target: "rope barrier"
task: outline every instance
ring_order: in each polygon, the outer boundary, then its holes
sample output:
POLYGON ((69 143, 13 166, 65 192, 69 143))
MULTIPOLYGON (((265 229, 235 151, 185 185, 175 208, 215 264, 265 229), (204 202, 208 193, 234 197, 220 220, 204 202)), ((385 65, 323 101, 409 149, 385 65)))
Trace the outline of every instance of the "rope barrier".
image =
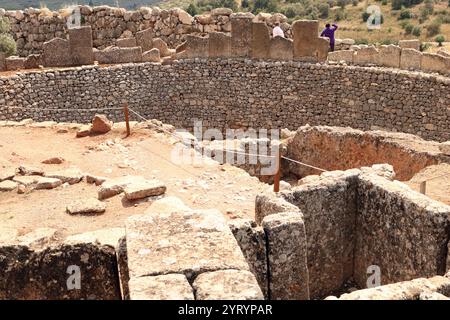
POLYGON ((23 107, 9 106, 11 107, 6 107, 6 109, 11 109, 28 110, 47 111, 95 111, 114 110, 122 110, 124 109, 119 107, 101 108, 97 108, 81 109, 57 108, 59 109, 51 108, 45 108, 27 107, 23 107))

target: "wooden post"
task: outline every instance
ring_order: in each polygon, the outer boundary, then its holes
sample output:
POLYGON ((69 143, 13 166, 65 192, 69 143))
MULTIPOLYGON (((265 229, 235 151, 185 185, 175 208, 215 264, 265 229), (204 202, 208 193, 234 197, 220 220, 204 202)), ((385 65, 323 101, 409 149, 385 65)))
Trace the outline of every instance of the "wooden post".
POLYGON ((274 177, 274 192, 279 192, 280 188, 281 167, 281 149, 279 145, 278 150, 278 155, 276 159, 276 169, 277 171, 274 177))
POLYGON ((126 136, 127 138, 130 134, 129 116, 129 111, 127 103, 126 105, 125 103, 123 108, 125 119, 126 125, 126 129, 127 133, 126 136))
POLYGON ((423 180, 420 184, 420 193, 425 194, 426 194, 426 179, 424 182, 423 180))

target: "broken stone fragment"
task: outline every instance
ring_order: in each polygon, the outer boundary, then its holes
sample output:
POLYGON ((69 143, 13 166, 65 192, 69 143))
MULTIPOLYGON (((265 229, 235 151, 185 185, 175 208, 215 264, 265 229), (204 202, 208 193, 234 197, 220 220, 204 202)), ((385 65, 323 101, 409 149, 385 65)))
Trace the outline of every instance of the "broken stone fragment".
POLYGON ((112 247, 116 247, 121 237, 125 236, 125 229, 118 227, 116 228, 102 229, 83 233, 70 236, 66 238, 65 243, 73 244, 78 243, 94 243, 104 245, 109 245, 112 247))
POLYGON ((37 175, 41 176, 45 173, 44 172, 42 169, 34 167, 21 165, 17 170, 18 174, 26 176, 37 175))
POLYGON ((92 175, 90 174, 86 174, 86 182, 90 184, 94 184, 98 186, 103 184, 107 179, 107 178, 99 176, 92 175))
POLYGON ((131 278, 129 282, 130 298, 132 300, 194 300, 193 290, 186 278, 183 274, 166 274, 168 275, 136 277, 138 278, 131 278))
POLYGON ((92 122, 91 132, 96 133, 106 133, 110 131, 112 127, 113 123, 113 122, 108 119, 105 115, 100 114, 96 114, 93 119, 92 122))
POLYGON ((89 125, 82 125, 78 130, 76 134, 76 137, 85 137, 90 135, 91 130, 91 126, 89 125))
POLYGON ((440 143, 439 148, 439 150, 443 153, 447 155, 450 155, 450 141, 448 141, 440 143))
POLYGON ((41 189, 52 189, 57 187, 61 185, 62 183, 62 181, 58 179, 54 178, 51 178, 43 177, 37 180, 35 187, 34 185, 34 189, 38 190, 41 189))
POLYGON ((14 176, 13 180, 26 187, 29 187, 37 183, 39 179, 41 176, 34 175, 30 175, 28 176, 14 176))
POLYGON ((151 205, 145 212, 145 214, 158 213, 168 213, 178 211, 186 211, 191 210, 189 207, 184 204, 182 200, 176 197, 172 196, 168 196, 158 200, 154 201, 151 205))
POLYGON ((101 213, 105 212, 106 208, 106 204, 94 198, 86 198, 88 199, 84 199, 75 201, 68 205, 66 209, 67 213, 74 215, 77 214, 82 214, 89 215, 94 214, 101 213))
POLYGON ((44 228, 38 228, 22 236, 19 236, 17 239, 20 245, 23 245, 29 247, 42 247, 49 244, 51 242, 56 239, 57 230, 52 228, 42 227, 44 228))
POLYGON ((124 189, 125 195, 128 200, 135 200, 144 198, 152 196, 156 196, 164 194, 166 190, 166 186, 157 180, 151 180, 141 183, 131 184, 126 186, 124 189))
POLYGON ((9 180, 5 180, 5 181, 0 182, 0 190, 1 192, 12 191, 16 189, 17 185, 17 183, 13 181, 9 180))
POLYGON ((53 157, 42 161, 43 164, 60 164, 64 162, 65 160, 61 157, 53 157))
POLYGON ((420 294, 419 299, 420 300, 450 300, 450 298, 440 293, 436 292, 424 292, 420 294))
POLYGON ((263 300, 264 297, 254 275, 251 272, 243 270, 220 270, 218 271, 201 273, 192 284, 196 292, 196 296, 197 300, 263 300))
POLYGON ((10 168, 10 167, 8 168, 0 168, 0 182, 6 180, 12 179, 15 175, 16 173, 14 168, 10 168))
POLYGON ((60 180, 64 183, 74 184, 79 182, 83 179, 84 175, 83 174, 79 169, 75 168, 71 168, 67 169, 45 173, 45 176, 51 178, 55 178, 60 180))
POLYGON ((106 180, 101 186, 98 192, 98 199, 102 200, 110 197, 114 196, 123 192, 125 187, 131 184, 136 184, 145 182, 147 180, 141 176, 124 176, 120 177, 106 180))

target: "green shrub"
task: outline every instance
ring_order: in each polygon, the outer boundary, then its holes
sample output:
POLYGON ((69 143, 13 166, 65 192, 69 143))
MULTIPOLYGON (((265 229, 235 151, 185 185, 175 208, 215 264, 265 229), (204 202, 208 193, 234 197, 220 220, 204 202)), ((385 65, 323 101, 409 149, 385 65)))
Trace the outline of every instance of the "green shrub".
POLYGON ((398 19, 400 20, 411 19, 412 17, 411 11, 404 9, 402 10, 401 11, 398 19))
POLYGON ((369 43, 367 39, 363 38, 361 39, 356 39, 355 42, 356 45, 360 45, 363 44, 367 45, 369 43))
MULTIPOLYGON (((382 0, 381 4, 384 6, 388 4, 388 1, 386 0, 382 0)), ((449 0, 449 1, 450 1, 450 0, 449 0)))
POLYGON ((442 46, 442 43, 445 42, 445 37, 442 35, 438 35, 435 39, 435 41, 439 44, 437 45, 442 46))
POLYGON ((437 20, 434 20, 433 22, 426 27, 427 31, 427 35, 430 37, 436 35, 440 33, 441 22, 437 20))
POLYGON ((10 23, 8 18, 4 17, 0 17, 0 34, 7 33, 10 31, 10 23))
POLYGON ((191 2, 187 8, 186 11, 188 13, 192 16, 194 16, 198 14, 199 12, 197 6, 196 7, 195 3, 191 2))
POLYGON ((16 47, 16 43, 12 37, 11 35, 4 33, 2 34, 0 34, 0 52, 4 53, 7 56, 15 55, 16 53, 17 48, 16 47))
POLYGON ((362 18, 363 22, 367 22, 367 21, 371 14, 364 11, 362 14, 362 18))
POLYGON ((421 27, 417 26, 415 26, 412 30, 412 34, 417 37, 419 37, 421 35, 422 29, 421 27))
POLYGON ((406 34, 411 34, 413 30, 414 26, 411 24, 407 24, 404 29, 406 34))
POLYGON ((340 8, 342 9, 337 10, 335 14, 335 21, 340 21, 346 19, 347 13, 346 15, 345 9, 344 9, 340 8))
POLYGON ((431 47, 431 43, 421 43, 419 49, 419 50, 423 52, 424 51, 425 51, 429 48, 431 47))
POLYGON ((318 5, 318 9, 320 17, 321 18, 323 19, 328 17, 329 16, 329 12, 330 6, 328 3, 322 3, 318 5))

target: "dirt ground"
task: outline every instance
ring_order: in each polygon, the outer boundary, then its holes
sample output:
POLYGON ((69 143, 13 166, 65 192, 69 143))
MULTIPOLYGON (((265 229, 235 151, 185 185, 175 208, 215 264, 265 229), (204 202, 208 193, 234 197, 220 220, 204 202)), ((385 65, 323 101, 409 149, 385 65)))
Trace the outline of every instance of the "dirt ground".
MULTIPOLYGON (((168 135, 144 129, 132 130, 132 135, 125 139, 123 130, 114 130, 104 135, 76 138, 74 130, 59 134, 55 128, 0 127, 0 170, 6 167, 17 167, 21 165, 27 165, 53 171, 74 166, 86 173, 110 178, 128 175, 134 175, 159 179, 167 185, 166 196, 177 196, 192 208, 216 208, 229 218, 254 217, 254 204, 256 195, 270 187, 244 171, 228 165, 211 164, 185 164, 177 165, 170 161, 174 143, 168 135), (43 160, 56 156, 64 158, 66 162, 56 165, 41 164, 43 160)), ((60 230, 62 235, 70 235, 105 228, 124 226, 124 222, 128 216, 143 213, 151 204, 152 199, 134 202, 129 202, 121 195, 105 200, 107 208, 105 213, 97 216, 72 216, 66 213, 66 206, 74 200, 86 197, 97 197, 98 187, 82 181, 78 184, 63 186, 50 190, 35 190, 26 194, 19 194, 15 191, 7 192, 0 192, 0 227, 19 229, 23 234, 40 227, 48 227, 60 230)))

